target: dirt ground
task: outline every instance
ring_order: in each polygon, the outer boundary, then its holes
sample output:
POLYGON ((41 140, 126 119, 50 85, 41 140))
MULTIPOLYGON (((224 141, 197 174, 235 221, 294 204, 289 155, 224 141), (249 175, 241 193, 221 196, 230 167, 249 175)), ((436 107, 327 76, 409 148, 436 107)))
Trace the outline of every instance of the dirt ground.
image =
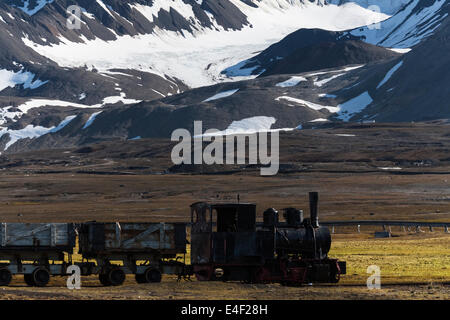
POLYGON ((388 173, 370 173, 350 174, 317 172, 279 175, 274 177, 264 177, 240 174, 226 175, 185 175, 181 174, 159 175, 106 175, 61 173, 55 174, 42 174, 0 175, 0 213, 4 222, 31 222, 52 221, 57 222, 110 221, 189 221, 190 215, 189 205, 197 201, 236 201, 238 193, 242 202, 253 202, 257 204, 257 211, 260 216, 265 209, 271 207, 278 208, 295 207, 308 210, 307 192, 315 190, 319 192, 320 220, 344 220, 349 219, 370 220, 391 219, 395 220, 450 221, 450 174, 397 175, 388 173))
POLYGON ((27 288, 18 278, 9 288, 0 288, 0 298, 6 300, 26 299, 51 300, 71 299, 90 300, 153 300, 157 299, 230 300, 243 300, 247 299, 254 300, 305 300, 318 299, 322 300, 359 299, 371 300, 376 299, 413 299, 448 300, 450 296, 450 286, 438 283, 422 284, 394 284, 382 285, 381 290, 370 290, 364 285, 320 285, 296 287, 285 287, 278 284, 248 284, 234 283, 185 281, 177 282, 176 278, 165 277, 161 284, 147 284, 137 285, 132 277, 128 277, 123 286, 119 287, 101 287, 95 277, 83 278, 84 286, 79 290, 69 290, 62 279, 55 280, 46 288, 27 288))
MULTIPOLYGON (((178 168, 174 171, 167 159, 171 143, 157 140, 98 145, 82 150, 64 150, 13 155, 0 156, 0 214, 2 222, 57 222, 114 221, 185 222, 190 220, 189 204, 199 201, 236 201, 238 194, 242 202, 253 202, 257 204, 258 220, 266 208, 298 207, 308 213, 307 192, 319 191, 319 217, 321 221, 342 220, 406 220, 450 222, 450 127, 423 127, 410 126, 398 128, 347 128, 338 134, 355 135, 336 138, 336 132, 328 130, 309 130, 297 135, 282 136, 282 173, 272 177, 260 177, 258 169, 247 167, 215 168, 212 172, 204 172, 202 168, 178 168)), ((333 243, 330 255, 348 262, 348 274, 336 285, 318 285, 298 287, 286 287, 275 284, 267 285, 253 285, 237 283, 182 281, 166 276, 161 284, 137 285, 130 276, 122 287, 102 288, 96 277, 83 278, 82 290, 70 291, 65 286, 65 279, 55 277, 47 288, 27 288, 20 276, 15 277, 10 287, 0 289, 0 299, 317 299, 450 299, 450 235, 438 229, 419 233, 408 233, 393 229, 394 238, 386 239, 373 239, 374 229, 363 229, 361 234, 350 228, 341 228, 333 236, 333 243), (372 264, 380 265, 382 273, 382 290, 368 290, 366 286, 367 266, 372 264)))

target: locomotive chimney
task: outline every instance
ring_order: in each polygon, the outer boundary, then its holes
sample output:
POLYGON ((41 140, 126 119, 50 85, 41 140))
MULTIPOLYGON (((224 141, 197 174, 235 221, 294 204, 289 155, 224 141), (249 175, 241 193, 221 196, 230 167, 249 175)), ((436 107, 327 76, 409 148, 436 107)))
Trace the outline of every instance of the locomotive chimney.
POLYGON ((309 193, 310 211, 310 217, 312 226, 315 228, 319 227, 318 214, 318 192, 311 192, 309 193))

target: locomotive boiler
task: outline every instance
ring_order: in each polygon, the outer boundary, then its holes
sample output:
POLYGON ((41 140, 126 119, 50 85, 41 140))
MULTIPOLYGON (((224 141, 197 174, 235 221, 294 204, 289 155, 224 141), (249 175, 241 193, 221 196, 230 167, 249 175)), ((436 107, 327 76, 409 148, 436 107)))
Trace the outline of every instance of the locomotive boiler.
POLYGON ((194 203, 191 207, 191 263, 193 272, 199 280, 213 280, 240 281, 261 283, 276 282, 284 284, 296 284, 320 282, 335 283, 339 281, 340 275, 346 273, 346 262, 327 257, 331 246, 331 238, 328 228, 319 225, 318 216, 318 196, 317 192, 311 192, 309 196, 310 204, 310 218, 303 218, 303 211, 295 208, 282 209, 285 222, 280 221, 279 212, 272 208, 266 210, 263 214, 263 223, 256 223, 256 205, 244 203, 232 204, 218 204, 194 203))

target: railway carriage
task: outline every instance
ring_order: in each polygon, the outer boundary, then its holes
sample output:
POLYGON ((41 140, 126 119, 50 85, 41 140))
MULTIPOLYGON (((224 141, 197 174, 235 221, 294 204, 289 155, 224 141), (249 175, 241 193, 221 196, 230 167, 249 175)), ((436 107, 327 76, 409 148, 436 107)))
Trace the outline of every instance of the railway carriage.
POLYGON ((25 282, 29 285, 36 286, 45 286, 50 279, 50 275, 67 275, 66 269, 72 262, 65 262, 65 254, 72 254, 76 239, 76 236, 74 224, 62 223, 0 223, 0 262, 0 285, 7 286, 15 274, 23 274, 25 282))

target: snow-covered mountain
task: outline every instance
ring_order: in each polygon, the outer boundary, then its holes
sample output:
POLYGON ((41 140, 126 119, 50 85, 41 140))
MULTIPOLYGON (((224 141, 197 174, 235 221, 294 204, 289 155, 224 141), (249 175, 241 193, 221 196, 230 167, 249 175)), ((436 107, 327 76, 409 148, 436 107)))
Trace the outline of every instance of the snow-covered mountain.
POLYGON ((356 116, 354 120, 367 119, 373 119, 379 122, 392 121, 396 122, 411 121, 420 121, 450 118, 450 54, 450 17, 447 17, 433 35, 403 56, 374 69, 372 73, 364 75, 364 81, 352 88, 357 91, 365 90, 369 92, 374 101, 362 112, 356 116))
POLYGON ((65 14, 63 10, 69 3, 65 1, 56 1, 48 4, 36 14, 31 17, 33 21, 33 29, 22 26, 14 26, 14 30, 25 30, 20 36, 27 46, 42 55, 51 59, 63 67, 88 67, 103 71, 113 68, 125 69, 130 68, 179 79, 191 87, 213 84, 226 79, 220 75, 220 71, 236 62, 252 56, 255 51, 259 51, 291 32, 300 28, 320 28, 330 30, 342 30, 365 25, 385 19, 387 15, 371 11, 350 3, 342 6, 326 5, 320 0, 264 0, 260 1, 222 0, 206 0, 202 1, 188 0, 120 1, 112 0, 78 1, 83 11, 81 18, 81 30, 68 30, 65 26, 65 14))
POLYGON ((398 59, 398 53, 379 47, 411 48, 432 35, 448 15, 448 0, 379 1, 381 12, 373 11, 371 0, 101 0, 0 0, 0 147, 9 151, 77 145, 111 138, 164 137, 174 128, 190 126, 194 120, 204 120, 207 126, 224 130, 235 121, 258 118, 254 121, 279 128, 294 128, 298 125, 306 126, 319 119, 348 120, 354 116, 352 104, 369 105, 380 98, 372 93, 373 87, 367 87, 368 94, 353 101, 354 88, 341 95, 331 94, 354 84, 355 79, 365 79, 368 83, 398 59), (68 7, 75 4, 80 8, 79 29, 67 28, 68 7), (300 56, 303 67, 291 70, 301 75, 284 75, 300 56), (316 47, 321 49, 316 63, 312 63, 316 47), (266 77, 253 79, 263 71, 270 69, 266 77), (299 44, 308 44, 309 49, 301 52, 299 44))
POLYGON ((440 26, 442 22, 450 13, 449 4, 449 0, 412 0, 401 10, 388 20, 382 22, 378 25, 370 25, 366 27, 356 29, 350 32, 353 36, 362 37, 365 42, 391 48, 410 48, 416 45, 429 36, 433 34, 434 30, 440 26))
POLYGON ((381 46, 402 52, 406 52, 411 48, 430 36, 449 14, 450 8, 448 0, 411 0, 391 17, 379 23, 340 32, 332 32, 327 30, 305 29, 298 30, 290 34, 279 42, 272 45, 262 52, 251 58, 240 62, 221 71, 228 76, 239 76, 258 75, 267 70, 276 68, 280 64, 284 64, 283 59, 288 57, 295 52, 304 48, 316 46, 326 42, 338 42, 348 40, 360 40, 374 45, 381 46))

